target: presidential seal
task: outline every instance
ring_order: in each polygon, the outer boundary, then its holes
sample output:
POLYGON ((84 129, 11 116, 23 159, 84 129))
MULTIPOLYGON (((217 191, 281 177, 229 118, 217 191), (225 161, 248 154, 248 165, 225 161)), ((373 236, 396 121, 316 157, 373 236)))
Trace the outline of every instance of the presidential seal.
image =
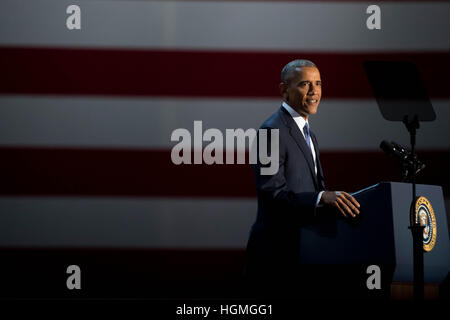
POLYGON ((434 211, 429 201, 426 197, 421 196, 416 199, 414 210, 415 222, 419 225, 424 226, 423 233, 423 247, 424 251, 428 252, 432 250, 436 243, 437 229, 436 220, 435 216, 434 211))

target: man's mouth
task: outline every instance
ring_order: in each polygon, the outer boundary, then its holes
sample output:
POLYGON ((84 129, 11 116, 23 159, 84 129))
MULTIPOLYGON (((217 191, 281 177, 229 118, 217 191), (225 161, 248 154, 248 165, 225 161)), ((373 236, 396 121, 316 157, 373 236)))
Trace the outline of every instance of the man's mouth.
POLYGON ((309 103, 316 103, 319 101, 316 99, 307 99, 306 101, 309 103))

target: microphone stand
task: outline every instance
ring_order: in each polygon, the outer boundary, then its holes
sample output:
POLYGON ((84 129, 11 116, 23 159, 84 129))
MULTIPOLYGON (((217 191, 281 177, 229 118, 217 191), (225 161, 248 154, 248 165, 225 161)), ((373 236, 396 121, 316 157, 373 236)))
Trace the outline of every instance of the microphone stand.
POLYGON ((408 227, 411 231, 413 239, 413 264, 414 280, 413 289, 414 299, 419 301, 424 299, 424 267, 423 244, 423 232, 424 226, 420 225, 415 217, 415 205, 417 197, 416 194, 416 159, 415 154, 416 132, 419 127, 419 122, 416 114, 410 122, 408 115, 404 117, 403 122, 408 130, 410 135, 412 164, 413 165, 412 176, 412 201, 410 209, 410 226, 408 227))

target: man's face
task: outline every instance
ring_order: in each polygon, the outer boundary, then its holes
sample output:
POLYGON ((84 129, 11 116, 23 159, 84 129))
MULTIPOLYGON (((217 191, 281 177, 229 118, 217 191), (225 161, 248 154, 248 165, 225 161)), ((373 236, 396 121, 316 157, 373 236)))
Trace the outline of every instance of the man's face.
POLYGON ((316 113, 322 95, 321 80, 319 70, 315 67, 302 67, 300 68, 296 68, 295 72, 291 75, 287 84, 281 83, 280 86, 280 91, 286 102, 302 116, 307 119, 309 115, 316 113))

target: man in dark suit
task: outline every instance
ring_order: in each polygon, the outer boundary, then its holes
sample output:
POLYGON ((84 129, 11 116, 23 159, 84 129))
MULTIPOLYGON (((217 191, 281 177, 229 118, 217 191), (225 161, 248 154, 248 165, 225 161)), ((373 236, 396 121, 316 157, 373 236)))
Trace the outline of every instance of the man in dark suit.
POLYGON ((256 222, 252 226, 247 247, 245 273, 250 281, 250 285, 259 295, 290 296, 302 290, 302 281, 309 277, 303 274, 299 258, 301 227, 315 222, 326 208, 335 208, 340 215, 350 219, 359 215, 359 203, 346 192, 326 191, 317 140, 314 134, 309 127, 308 119, 310 115, 316 114, 322 93, 320 73, 315 64, 307 60, 293 60, 283 68, 279 87, 283 100, 280 109, 262 124, 261 129, 268 129, 269 135, 272 129, 278 129, 279 137, 278 146, 268 144, 268 150, 279 153, 279 162, 278 171, 272 175, 262 175, 260 169, 265 166, 259 162, 253 166, 255 176, 258 200, 258 209, 256 222))

